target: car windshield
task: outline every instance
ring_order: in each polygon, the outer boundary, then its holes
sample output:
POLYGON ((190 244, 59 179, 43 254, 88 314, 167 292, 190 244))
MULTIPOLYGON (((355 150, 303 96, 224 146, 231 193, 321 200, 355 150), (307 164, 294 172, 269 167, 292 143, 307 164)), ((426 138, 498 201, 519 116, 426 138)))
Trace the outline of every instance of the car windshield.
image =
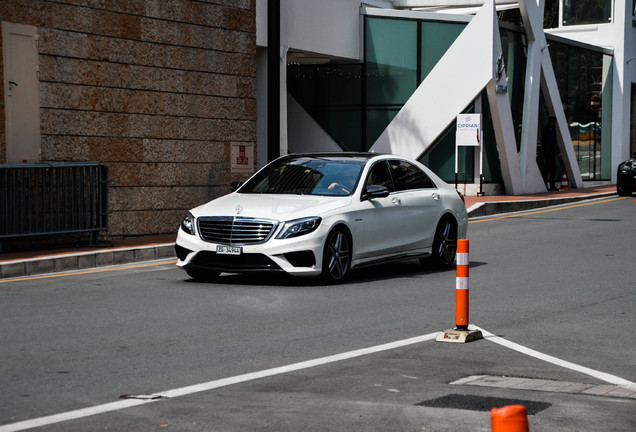
POLYGON ((250 179, 239 189, 239 193, 282 194, 320 195, 344 196, 352 194, 358 182, 366 160, 352 158, 348 159, 323 157, 293 157, 279 160, 258 173, 250 179))

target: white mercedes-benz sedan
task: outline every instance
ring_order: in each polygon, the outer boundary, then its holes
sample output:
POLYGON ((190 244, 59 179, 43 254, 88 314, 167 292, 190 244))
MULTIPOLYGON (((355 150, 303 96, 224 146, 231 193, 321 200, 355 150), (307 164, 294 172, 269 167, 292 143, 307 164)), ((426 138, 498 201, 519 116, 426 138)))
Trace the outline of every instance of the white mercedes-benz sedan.
POLYGON ((419 258, 422 263, 430 262, 439 267, 451 267, 455 262, 457 238, 465 238, 467 230, 467 213, 463 198, 458 192, 417 161, 394 155, 371 153, 314 153, 283 156, 264 167, 233 192, 191 210, 183 220, 176 240, 177 266, 183 268, 193 279, 212 280, 224 272, 281 271, 300 276, 322 276, 326 282, 336 282, 345 278, 353 268, 399 259, 419 258))

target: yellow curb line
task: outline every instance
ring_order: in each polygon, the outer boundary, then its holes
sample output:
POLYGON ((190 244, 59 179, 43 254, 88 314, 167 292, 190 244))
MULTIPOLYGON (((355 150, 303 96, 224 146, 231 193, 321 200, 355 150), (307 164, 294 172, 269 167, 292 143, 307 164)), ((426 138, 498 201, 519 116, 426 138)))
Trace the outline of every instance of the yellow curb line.
POLYGON ((130 266, 123 265, 120 267, 113 267, 83 271, 68 272, 51 274, 36 276, 21 277, 6 279, 0 279, 0 284, 5 283, 44 279, 71 276, 91 274, 132 269, 135 269, 176 263, 176 260, 155 262, 130 266))

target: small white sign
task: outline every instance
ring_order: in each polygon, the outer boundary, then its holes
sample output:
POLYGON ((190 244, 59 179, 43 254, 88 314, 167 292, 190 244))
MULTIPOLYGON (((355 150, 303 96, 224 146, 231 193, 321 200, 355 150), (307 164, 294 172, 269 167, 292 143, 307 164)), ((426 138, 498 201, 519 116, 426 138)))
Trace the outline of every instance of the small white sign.
POLYGON ((481 146, 481 114, 460 114, 457 118, 456 145, 459 146, 481 146))
POLYGON ((238 144, 232 143, 231 148, 231 172, 252 172, 254 164, 254 149, 253 144, 238 144))

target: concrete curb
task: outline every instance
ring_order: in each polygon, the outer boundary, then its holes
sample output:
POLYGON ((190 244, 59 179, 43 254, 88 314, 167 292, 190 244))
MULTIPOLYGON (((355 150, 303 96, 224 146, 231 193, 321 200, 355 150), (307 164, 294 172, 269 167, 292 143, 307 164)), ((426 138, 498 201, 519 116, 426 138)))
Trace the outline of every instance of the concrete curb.
POLYGON ((174 258, 176 257, 174 243, 167 243, 148 246, 141 246, 73 253, 67 253, 42 257, 0 262, 0 279, 22 277, 87 269, 123 264, 127 264, 145 261, 174 258))
POLYGON ((469 218, 480 217, 535 209, 552 206, 560 205, 616 195, 616 192, 609 192, 605 193, 595 194, 580 196, 574 196, 559 198, 555 198, 532 200, 504 201, 486 202, 479 203, 472 206, 468 209, 468 214, 469 218))

